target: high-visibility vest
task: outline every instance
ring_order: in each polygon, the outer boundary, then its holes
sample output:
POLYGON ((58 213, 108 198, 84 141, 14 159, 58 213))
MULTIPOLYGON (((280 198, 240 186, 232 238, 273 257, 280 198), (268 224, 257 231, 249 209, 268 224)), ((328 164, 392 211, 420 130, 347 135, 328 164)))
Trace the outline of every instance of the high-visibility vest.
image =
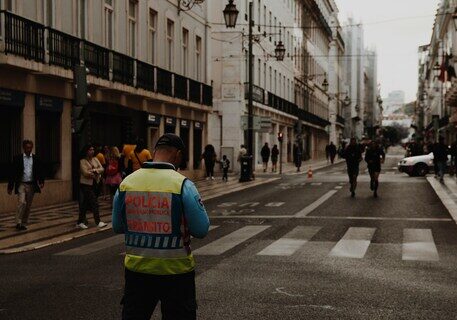
POLYGON ((156 168, 153 164, 152 168, 141 168, 126 178, 121 184, 119 190, 119 196, 124 197, 123 219, 126 227, 125 234, 126 255, 124 263, 126 269, 135 272, 158 275, 166 275, 181 274, 191 272, 195 267, 195 262, 190 249, 190 238, 184 214, 182 196, 182 188, 186 178, 174 170, 167 167, 163 168, 156 168))

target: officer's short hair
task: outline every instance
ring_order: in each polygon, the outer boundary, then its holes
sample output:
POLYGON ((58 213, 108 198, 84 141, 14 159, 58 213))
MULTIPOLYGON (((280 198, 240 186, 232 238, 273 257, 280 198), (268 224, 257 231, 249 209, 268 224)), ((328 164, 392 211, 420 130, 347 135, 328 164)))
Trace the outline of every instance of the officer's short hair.
POLYGON ((32 141, 27 139, 25 139, 24 141, 23 139, 22 146, 25 147, 27 145, 32 145, 32 146, 34 145, 32 141))

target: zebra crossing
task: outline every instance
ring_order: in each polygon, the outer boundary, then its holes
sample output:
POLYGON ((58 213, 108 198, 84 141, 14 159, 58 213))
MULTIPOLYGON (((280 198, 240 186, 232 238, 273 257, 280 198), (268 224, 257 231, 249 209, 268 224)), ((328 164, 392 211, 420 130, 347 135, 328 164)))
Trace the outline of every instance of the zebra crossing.
MULTIPOLYGON (((218 231, 218 237, 200 247, 198 242, 206 240, 196 240, 197 248, 192 252, 196 256, 220 256, 250 240, 255 241, 264 231, 273 231, 274 227, 270 225, 247 225, 228 233, 223 230, 225 226, 211 225, 210 232, 218 231)), ((272 257, 284 257, 297 255, 298 252, 304 252, 308 249, 307 245, 313 243, 313 239, 318 233, 323 232, 323 226, 296 226, 279 239, 266 241, 262 239, 260 243, 267 243, 264 248, 255 253, 255 256, 272 257)), ((372 241, 378 229, 362 227, 349 227, 339 241, 326 243, 331 245, 331 249, 323 253, 327 258, 350 259, 365 259, 371 245, 373 245, 372 241)), ((401 261, 439 261, 440 257, 433 236, 432 229, 410 229, 403 229, 403 240, 401 244, 401 261)), ((120 245, 124 242, 124 235, 114 235, 114 236, 54 254, 56 256, 85 256, 120 245)), ((384 245, 376 243, 377 247, 384 245)), ((122 250, 121 255, 126 253, 122 250)), ((245 245, 242 250, 246 249, 245 245)))

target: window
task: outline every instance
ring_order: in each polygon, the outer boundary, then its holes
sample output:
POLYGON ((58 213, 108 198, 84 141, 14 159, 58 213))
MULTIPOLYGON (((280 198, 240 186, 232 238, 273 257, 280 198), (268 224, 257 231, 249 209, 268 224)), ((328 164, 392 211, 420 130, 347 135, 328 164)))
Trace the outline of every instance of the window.
POLYGON ((198 36, 196 36, 196 49, 195 47, 196 53, 196 76, 197 80, 201 81, 202 58, 202 38, 198 36))
POLYGON ((157 19, 157 13, 154 9, 150 9, 149 14, 149 43, 148 54, 149 60, 151 64, 155 64, 156 47, 156 43, 157 19))
POLYGON ((267 67, 266 63, 264 63, 263 68, 263 87, 266 91, 267 85, 267 67))
POLYGON ((257 17, 258 31, 262 30, 261 29, 260 25, 261 23, 261 7, 260 0, 258 0, 257 7, 257 17))
POLYGON ((104 43, 107 48, 113 49, 113 39, 114 33, 113 31, 114 21, 113 14, 114 16, 113 9, 113 0, 105 0, 104 13, 104 43))
POLYGON ((10 165, 13 157, 21 152, 22 111, 22 109, 18 107, 10 108, 2 105, 0 109, 0 181, 7 181, 10 175, 10 165))
POLYGON ((14 1, 12 0, 5 0, 5 10, 13 12, 11 11, 14 11, 14 1))
POLYGON ((166 54, 167 66, 170 71, 173 71, 174 61, 174 32, 174 23, 171 19, 167 19, 167 23, 166 38, 167 42, 166 49, 166 54))
POLYGON ((86 0, 79 0, 78 3, 78 13, 79 17, 78 24, 79 34, 80 38, 85 39, 86 29, 86 0))
POLYGON ((269 15, 269 34, 270 32, 269 39, 270 43, 272 40, 272 35, 271 35, 273 32, 273 27, 272 23, 273 25, 272 14, 270 10, 269 15))
POLYGON ((272 68, 270 65, 269 70, 269 88, 268 88, 270 92, 273 92, 272 74, 272 68))
POLYGON ((276 40, 274 40, 276 44, 277 38, 277 32, 278 34, 277 29, 277 19, 278 18, 274 17, 274 39, 276 40))
POLYGON ((188 48, 189 36, 189 32, 187 29, 183 28, 182 31, 182 74, 186 76, 187 75, 188 63, 188 48))
POLYGON ((129 53, 131 57, 135 57, 136 53, 136 38, 137 6, 137 1, 131 0, 129 1, 128 16, 128 53, 129 53))
POLYGON ((277 72, 275 69, 274 74, 274 94, 277 94, 277 72))
POLYGON ((262 60, 258 59, 257 72, 258 70, 257 79, 258 79, 257 83, 260 88, 261 85, 261 71, 262 67, 261 65, 261 61, 262 60))

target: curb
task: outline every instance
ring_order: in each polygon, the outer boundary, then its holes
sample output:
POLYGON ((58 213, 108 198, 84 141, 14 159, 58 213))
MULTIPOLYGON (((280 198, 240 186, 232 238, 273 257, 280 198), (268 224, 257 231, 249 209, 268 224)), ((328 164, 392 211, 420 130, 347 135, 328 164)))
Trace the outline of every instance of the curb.
POLYGON ((456 193, 455 195, 444 183, 443 185, 439 182, 433 177, 426 177, 427 180, 443 204, 446 208, 456 224, 457 224, 457 206, 456 202, 452 199, 451 194, 452 194, 457 197, 456 193))

